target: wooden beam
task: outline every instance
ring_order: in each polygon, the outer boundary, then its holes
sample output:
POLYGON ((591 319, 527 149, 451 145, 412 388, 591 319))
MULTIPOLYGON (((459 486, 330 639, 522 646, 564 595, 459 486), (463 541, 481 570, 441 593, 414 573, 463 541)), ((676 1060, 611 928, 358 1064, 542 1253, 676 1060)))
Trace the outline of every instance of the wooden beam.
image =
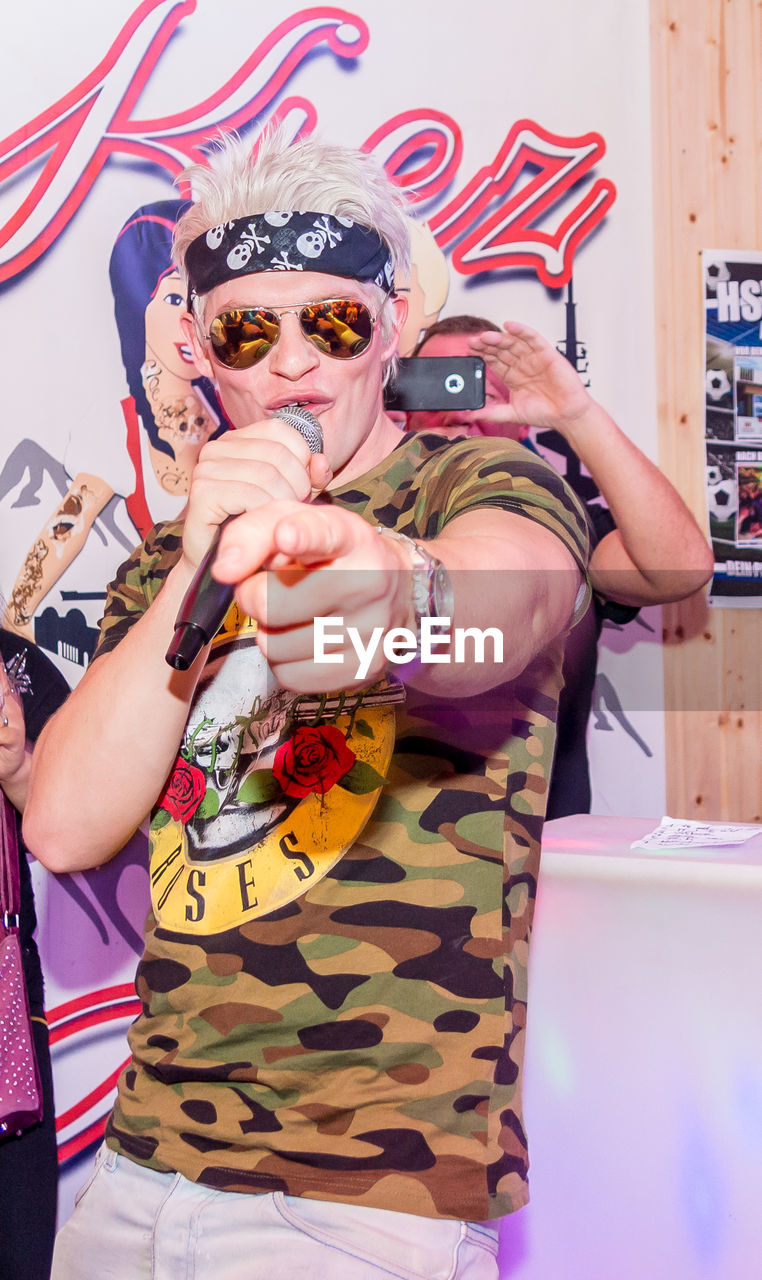
MULTIPOLYGON (((759 71, 762 48, 762 3, 758 0, 651 0, 652 119, 655 241, 655 307, 660 464, 704 526, 706 522, 704 479, 704 366, 700 253, 703 248, 760 248, 760 166, 762 145, 759 71)), ((759 822, 762 811, 762 611, 709 609, 701 596, 664 609, 664 647, 668 810, 675 816, 759 822)))

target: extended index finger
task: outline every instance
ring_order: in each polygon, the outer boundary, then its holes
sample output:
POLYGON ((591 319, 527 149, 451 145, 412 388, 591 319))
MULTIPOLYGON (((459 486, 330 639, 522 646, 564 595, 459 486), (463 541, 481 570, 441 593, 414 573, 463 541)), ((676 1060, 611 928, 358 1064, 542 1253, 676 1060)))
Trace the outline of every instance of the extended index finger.
POLYGON ((231 520, 221 535, 218 554, 213 567, 213 576, 222 582, 237 583, 256 572, 279 553, 287 559, 309 565, 333 560, 349 553, 354 545, 351 523, 345 520, 346 513, 326 505, 285 502, 275 502, 231 520))

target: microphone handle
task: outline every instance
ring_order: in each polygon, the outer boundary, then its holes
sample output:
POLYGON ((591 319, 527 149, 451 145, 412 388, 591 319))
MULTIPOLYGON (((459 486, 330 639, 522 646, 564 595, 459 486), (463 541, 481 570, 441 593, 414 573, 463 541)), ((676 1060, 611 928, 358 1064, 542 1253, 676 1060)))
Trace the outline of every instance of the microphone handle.
POLYGON ((211 569, 216 557, 222 531, 233 517, 228 516, 216 529, 212 542, 199 565, 184 598, 177 616, 173 638, 165 656, 167 663, 176 670, 187 671, 204 647, 213 639, 220 627, 234 599, 234 586, 217 581, 212 575, 211 569))

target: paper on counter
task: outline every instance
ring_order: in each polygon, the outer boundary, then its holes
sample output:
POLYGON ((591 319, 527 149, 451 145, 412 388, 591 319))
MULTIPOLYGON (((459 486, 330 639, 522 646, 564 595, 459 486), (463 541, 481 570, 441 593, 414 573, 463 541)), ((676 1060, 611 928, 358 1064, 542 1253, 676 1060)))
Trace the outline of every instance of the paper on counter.
POLYGON ((656 849, 725 846, 740 845, 762 831, 762 826, 698 822, 689 820, 680 820, 665 816, 657 828, 631 844, 631 848, 656 849))

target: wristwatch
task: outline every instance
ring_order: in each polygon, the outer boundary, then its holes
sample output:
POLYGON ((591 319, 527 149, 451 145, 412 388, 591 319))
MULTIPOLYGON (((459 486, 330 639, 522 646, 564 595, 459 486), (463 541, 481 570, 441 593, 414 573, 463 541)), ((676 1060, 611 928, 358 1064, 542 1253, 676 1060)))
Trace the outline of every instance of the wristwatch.
POLYGON ((454 606, 454 595, 451 579, 446 566, 412 538, 395 530, 377 525, 378 534, 392 538, 407 546, 411 561, 412 595, 417 637, 420 641, 421 621, 424 617, 447 618, 452 622, 454 606))

